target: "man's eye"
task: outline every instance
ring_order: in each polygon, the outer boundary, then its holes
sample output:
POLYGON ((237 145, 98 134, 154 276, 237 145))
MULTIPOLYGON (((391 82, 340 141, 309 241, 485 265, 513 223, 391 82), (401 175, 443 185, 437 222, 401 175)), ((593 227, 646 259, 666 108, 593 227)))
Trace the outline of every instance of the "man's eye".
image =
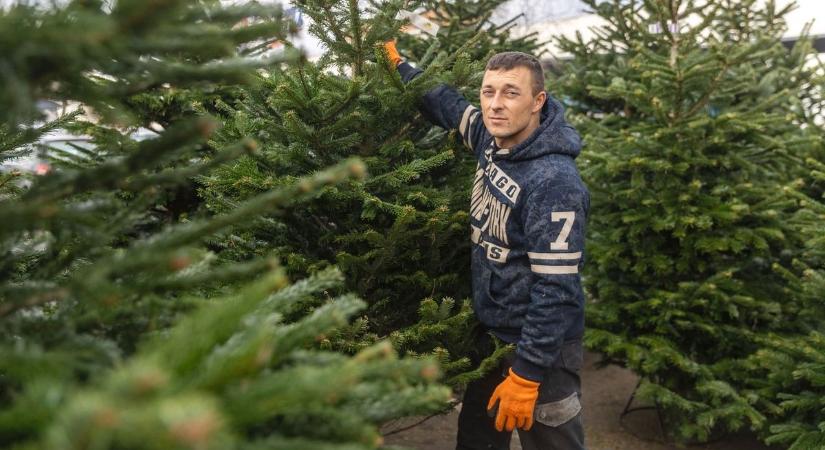
POLYGON ((508 94, 506 95, 510 95, 513 96, 518 95, 518 92, 516 91, 510 90, 506 92, 508 94))

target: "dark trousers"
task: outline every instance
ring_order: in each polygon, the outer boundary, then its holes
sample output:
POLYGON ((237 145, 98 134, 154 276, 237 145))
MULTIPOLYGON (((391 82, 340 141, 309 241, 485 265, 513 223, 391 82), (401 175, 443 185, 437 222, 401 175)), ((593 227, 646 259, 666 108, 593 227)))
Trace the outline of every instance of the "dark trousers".
MULTIPOLYGON (((581 388, 579 373, 582 363, 582 345, 581 340, 564 343, 558 366, 548 369, 540 385, 538 398, 534 412, 534 423, 529 431, 518 429, 519 436, 523 450, 585 450, 580 404, 581 388)), ((509 450, 512 432, 499 432, 495 429, 494 420, 485 408, 495 388, 507 377, 512 358, 505 358, 497 369, 492 371, 482 378, 468 384, 463 400, 458 422, 457 450, 509 450)), ((481 348, 486 347, 486 343, 482 343, 481 348)))

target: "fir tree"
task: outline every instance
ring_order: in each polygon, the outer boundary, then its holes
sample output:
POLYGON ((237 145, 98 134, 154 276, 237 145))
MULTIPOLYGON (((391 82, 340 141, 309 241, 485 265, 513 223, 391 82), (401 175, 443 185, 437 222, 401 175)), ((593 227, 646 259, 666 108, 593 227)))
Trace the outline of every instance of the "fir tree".
MULTIPOLYGON (((754 358, 767 376, 765 380, 772 388, 772 393, 781 390, 776 396, 774 412, 778 417, 769 429, 770 436, 765 441, 771 444, 785 444, 791 450, 819 449, 825 447, 825 400, 825 335, 819 332, 812 332, 809 336, 794 338, 772 337, 766 345, 766 349, 759 352, 754 358)), ((819 274, 819 283, 822 288, 822 275, 819 274)))
MULTIPOLYGON (((792 450, 817 449, 825 447, 825 360, 825 327, 816 320, 811 329, 801 329, 793 333, 763 335, 759 341, 762 348, 747 359, 740 381, 751 393, 759 396, 762 409, 769 420, 769 427, 762 431, 767 443, 786 444, 792 450)), ((804 309, 804 314, 817 318, 825 316, 825 241, 822 234, 822 224, 825 219, 825 204, 816 198, 804 197, 799 194, 805 206, 791 221, 806 238, 806 252, 794 261, 793 268, 783 271, 788 284, 794 288, 804 309)), ((821 180, 825 164, 815 161, 809 161, 814 163, 813 178, 821 180)))
POLYGON ((788 220, 803 206, 792 193, 806 171, 802 161, 813 154, 815 139, 800 128, 799 107, 806 80, 802 66, 793 62, 807 55, 800 49, 790 57, 780 41, 787 9, 777 10, 771 2, 761 8, 754 2, 677 1, 586 2, 607 21, 592 41, 561 39, 560 46, 574 57, 563 66, 564 75, 554 82, 574 113, 572 120, 585 137, 586 151, 581 158, 584 176, 593 196, 593 214, 589 226, 589 259, 586 284, 592 299, 589 307, 587 343, 613 361, 632 369, 644 377, 639 393, 659 406, 676 437, 706 439, 711 432, 748 426, 757 430, 767 423, 762 399, 741 382, 742 360, 757 351, 766 332, 791 333, 815 326, 793 287, 785 284, 784 272, 804 251, 804 238, 788 220))
POLYGON ((1 77, 0 162, 27 156, 38 138, 59 127, 90 132, 92 148, 77 146, 72 151, 44 148, 52 163, 46 174, 36 175, 17 170, 0 172, 0 426, 3 448, 29 449, 46 448, 260 448, 365 449, 379 446, 378 425, 385 420, 443 405, 448 393, 432 383, 439 370, 428 360, 398 360, 387 343, 379 343, 351 356, 320 349, 322 343, 364 306, 353 295, 331 296, 326 293, 341 291, 341 273, 331 268, 290 286, 271 254, 239 262, 221 260, 206 244, 261 221, 261 215, 291 207, 349 179, 363 179, 364 164, 349 160, 251 197, 216 216, 161 220, 156 209, 164 189, 184 184, 241 155, 255 154, 259 145, 246 136, 211 147, 217 122, 194 111, 169 120, 155 138, 137 141, 130 136, 136 126, 156 120, 135 102, 136 95, 147 99, 160 89, 205 90, 217 84, 229 86, 255 81, 255 69, 278 61, 240 59, 238 44, 252 40, 286 37, 276 11, 251 8, 221 8, 213 2, 187 1, 150 2, 122 0, 104 9, 102 2, 74 1, 59 9, 14 5, 0 12, 1 77), (75 113, 44 125, 35 104, 41 98, 78 101, 97 112, 97 123, 75 123, 75 113), (232 26, 249 15, 274 17, 258 26, 239 29, 232 26), (299 307, 309 303, 317 305, 311 313, 299 307))
MULTIPOLYGON (((768 443, 786 444, 793 450, 825 448, 825 325, 815 319, 810 328, 801 328, 795 332, 781 335, 771 334, 761 339, 762 348, 747 360, 744 384, 762 399, 770 427, 763 432, 768 443)), ((821 91, 815 87, 823 85, 822 64, 813 59, 804 66, 811 69, 805 78, 809 83, 803 93, 798 116, 809 126, 804 129, 818 137, 818 151, 805 161, 809 171, 797 188, 791 191, 803 207, 788 220, 802 236, 805 242, 805 251, 793 261, 792 267, 782 270, 787 283, 798 296, 797 301, 802 307, 802 314, 815 318, 825 317, 825 239, 822 232, 825 215, 825 147, 821 123, 823 99, 821 91)))
MULTIPOLYGON (((246 89, 236 101, 219 104, 227 125, 218 136, 230 142, 242 135, 253 135, 261 144, 261 157, 241 159, 202 178, 201 195, 210 211, 218 213, 244 199, 289 182, 294 178, 357 154, 367 164, 370 179, 324 192, 300 211, 270 217, 226 241, 214 243, 224 257, 241 260, 275 249, 292 275, 305 276, 334 263, 346 274, 347 287, 369 303, 365 316, 350 333, 332 340, 335 346, 355 350, 376 337, 390 335, 398 348, 416 355, 435 352, 450 376, 469 369, 465 339, 474 323, 466 299, 470 292, 467 210, 474 161, 454 136, 432 126, 417 111, 417 100, 438 82, 448 82, 475 98, 486 54, 504 48, 530 51, 536 47, 535 39, 509 40, 509 28, 495 29, 487 19, 499 1, 424 3, 419 6, 438 13, 431 17, 443 26, 437 37, 401 38, 412 47, 428 48, 417 63, 426 69, 425 75, 405 86, 387 63, 380 44, 397 35, 402 22, 394 18, 403 5, 398 1, 368 3, 307 0, 299 3, 313 24, 309 30, 323 42, 326 51, 317 62, 303 62, 292 69, 264 74, 259 88, 246 89)), ((413 10, 419 3, 403 6, 413 10)))
MULTIPOLYGON (((163 9, 126 1, 117 3, 108 14, 96 2, 72 2, 64 8, 40 10, 27 6, 15 5, 1 15, 5 61, 3 100, 8 106, 2 115, 3 161, 28 155, 37 147, 50 158, 50 171, 40 178, 17 171, 5 172, 3 185, 10 191, 0 207, 2 214, 4 300, 5 315, 74 296, 77 288, 90 303, 110 303, 106 319, 99 317, 102 309, 81 321, 81 326, 116 339, 116 334, 126 335, 124 342, 133 340, 133 328, 144 329, 162 316, 158 299, 154 299, 151 279, 140 291, 148 294, 147 300, 128 307, 141 306, 146 314, 127 314, 131 323, 105 323, 117 319, 121 297, 116 285, 120 277, 138 267, 152 267, 150 260, 93 268, 90 262, 109 257, 100 245, 116 248, 161 228, 154 208, 163 188, 184 182, 199 173, 254 149, 254 141, 233 141, 210 159, 197 159, 197 152, 218 124, 205 116, 177 122, 156 139, 138 142, 129 137, 139 119, 124 104, 127 97, 163 84, 185 88, 214 83, 250 82, 252 68, 266 63, 233 59, 235 46, 247 39, 281 33, 282 25, 276 21, 244 36, 230 29, 233 23, 256 11, 239 9, 217 9, 185 2, 166 2, 163 9), (35 105, 39 98, 80 102, 100 117, 100 125, 93 128, 93 149, 77 146, 61 149, 29 145, 44 133, 57 127, 87 128, 73 121, 74 114, 43 126, 35 105), (86 284, 84 277, 94 275, 101 284, 86 284), (64 33, 72 38, 61 45, 59 39, 64 33), (183 159, 187 165, 172 164, 183 159)), ((204 256, 203 252, 180 247, 178 270, 204 256)), ((156 261, 169 261, 173 254, 158 254, 156 261)))

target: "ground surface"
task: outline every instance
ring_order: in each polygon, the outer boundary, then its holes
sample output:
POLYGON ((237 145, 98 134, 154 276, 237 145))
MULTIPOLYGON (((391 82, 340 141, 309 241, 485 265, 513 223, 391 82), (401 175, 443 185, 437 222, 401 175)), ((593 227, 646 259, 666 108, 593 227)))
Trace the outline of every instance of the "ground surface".
MULTIPOLYGON (((627 415, 624 420, 625 428, 619 421, 620 414, 636 385, 638 378, 630 371, 614 366, 598 369, 593 366, 598 356, 587 354, 582 372, 584 419, 587 446, 589 450, 673 450, 684 448, 655 441, 660 438, 658 423, 654 411, 643 410, 627 415)), ((386 437, 386 443, 418 450, 454 450, 458 409, 447 414, 436 416, 413 428, 386 437)), ((754 437, 744 433, 710 444, 686 447, 691 450, 779 450, 779 447, 767 447, 757 441, 754 437)), ((411 418, 389 424, 385 428, 385 433, 416 423, 419 419, 411 418)), ((510 450, 522 450, 516 433, 510 450)))

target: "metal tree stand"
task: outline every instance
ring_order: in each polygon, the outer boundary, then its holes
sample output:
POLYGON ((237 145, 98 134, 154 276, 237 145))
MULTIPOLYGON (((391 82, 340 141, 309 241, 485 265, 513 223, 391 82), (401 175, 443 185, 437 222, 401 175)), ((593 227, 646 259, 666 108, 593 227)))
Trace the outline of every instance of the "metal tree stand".
POLYGON ((627 432, 639 440, 667 445, 677 445, 690 447, 693 446, 703 446, 721 441, 724 436, 700 442, 678 442, 670 437, 662 414, 662 411, 658 404, 632 407, 632 403, 636 398, 636 393, 643 380, 641 378, 637 383, 626 404, 620 415, 620 426, 627 432), (628 415, 635 412, 643 411, 646 410, 654 410, 656 414, 657 420, 659 427, 659 438, 644 436, 640 435, 626 424, 624 419, 628 415))
POLYGON ((672 442, 667 438, 667 434, 661 412, 660 408, 656 405, 640 406, 632 407, 632 404, 636 397, 636 393, 642 382, 642 379, 640 378, 633 390, 620 415, 620 426, 627 432, 636 438, 644 441, 653 442, 664 444, 671 444, 672 442), (659 428, 660 439, 653 438, 639 435, 635 431, 625 424, 624 419, 628 414, 644 410, 651 410, 655 410, 655 411, 659 428))

